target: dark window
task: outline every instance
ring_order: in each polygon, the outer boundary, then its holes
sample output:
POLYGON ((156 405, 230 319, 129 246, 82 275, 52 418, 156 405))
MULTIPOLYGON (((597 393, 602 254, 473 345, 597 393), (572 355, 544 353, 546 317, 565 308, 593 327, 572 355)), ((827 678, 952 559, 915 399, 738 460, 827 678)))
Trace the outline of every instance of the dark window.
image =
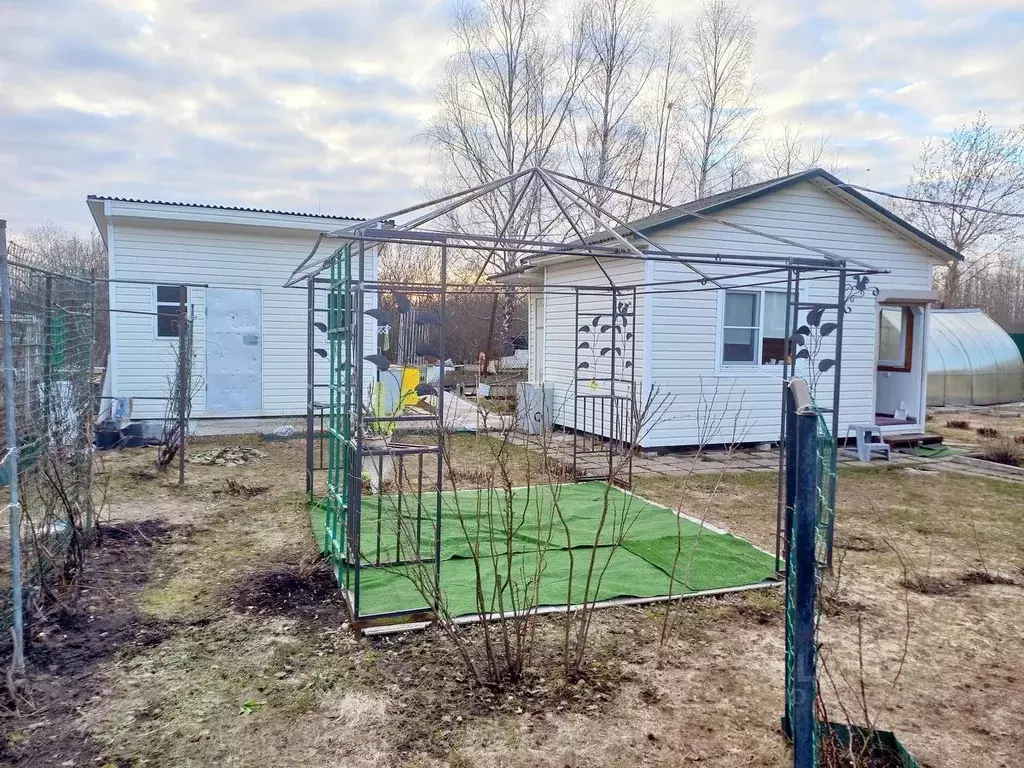
POLYGON ((759 327, 759 294, 754 292, 726 291, 725 298, 724 325, 723 330, 723 351, 722 362, 727 363, 735 363, 752 364, 756 362, 755 355, 759 327))
POLYGON ((177 338, 179 334, 178 317, 181 302, 188 303, 187 288, 180 286, 157 286, 157 302, 156 306, 157 318, 157 336, 162 338, 167 337, 177 338))

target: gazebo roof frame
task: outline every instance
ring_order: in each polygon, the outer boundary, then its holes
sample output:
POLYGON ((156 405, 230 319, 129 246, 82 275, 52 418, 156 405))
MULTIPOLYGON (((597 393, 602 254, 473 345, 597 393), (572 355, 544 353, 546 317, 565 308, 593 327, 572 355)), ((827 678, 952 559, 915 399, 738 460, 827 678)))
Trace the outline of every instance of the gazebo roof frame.
MULTIPOLYGON (((708 275, 701 266, 771 267, 771 272, 792 270, 875 274, 887 271, 806 243, 689 209, 686 214, 815 255, 804 257, 786 255, 680 251, 666 248, 586 195, 631 200, 666 209, 672 206, 553 170, 534 167, 486 183, 320 234, 310 253, 292 272, 285 287, 295 287, 322 272, 332 256, 317 260, 317 254, 323 241, 339 241, 331 255, 347 245, 368 245, 399 244, 447 247, 488 253, 472 285, 478 284, 498 252, 519 254, 527 267, 547 256, 592 258, 612 288, 617 286, 601 262, 604 258, 679 263, 697 275, 696 282, 721 288, 728 277, 708 275), (465 231, 460 228, 428 228, 424 226, 517 182, 521 183, 498 234, 465 231), (560 213, 551 223, 562 221, 568 239, 561 241, 547 239, 552 225, 532 236, 514 237, 507 234, 518 209, 530 188, 546 193, 560 213), (589 219, 593 225, 587 233, 579 219, 589 219), (573 207, 582 216, 573 216, 573 207)), ((672 280, 663 284, 683 285, 686 281, 672 280)))

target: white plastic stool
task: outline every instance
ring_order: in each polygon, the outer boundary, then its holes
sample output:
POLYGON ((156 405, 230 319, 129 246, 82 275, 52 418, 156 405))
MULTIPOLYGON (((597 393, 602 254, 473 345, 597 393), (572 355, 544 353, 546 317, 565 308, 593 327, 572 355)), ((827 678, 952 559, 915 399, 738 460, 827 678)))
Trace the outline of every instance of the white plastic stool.
POLYGON ((882 453, 887 461, 890 460, 890 446, 883 441, 881 429, 878 425, 852 424, 848 426, 844 444, 844 452, 855 453, 861 462, 870 462, 873 453, 882 453), (856 440, 856 449, 850 449, 846 444, 852 431, 856 440))

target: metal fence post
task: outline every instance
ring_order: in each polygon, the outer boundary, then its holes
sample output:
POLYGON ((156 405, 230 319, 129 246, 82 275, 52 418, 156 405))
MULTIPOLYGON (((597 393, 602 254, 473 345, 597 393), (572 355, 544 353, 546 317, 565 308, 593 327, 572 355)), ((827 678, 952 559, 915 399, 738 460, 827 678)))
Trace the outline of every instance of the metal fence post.
POLYGON ((307 308, 306 391, 306 483, 305 487, 308 503, 312 501, 314 484, 313 478, 314 470, 314 451, 315 429, 314 421, 315 381, 314 327, 315 317, 315 277, 310 277, 307 282, 307 308))
POLYGON ((179 472, 178 486, 183 488, 185 480, 185 468, 186 434, 188 421, 186 410, 189 397, 189 386, 188 365, 190 361, 186 360, 188 323, 186 297, 186 290, 185 286, 179 286, 178 330, 179 342, 178 367, 178 428, 178 468, 179 472))
POLYGON ((24 673, 24 632, 21 539, 21 514, 18 471, 19 451, 16 420, 12 320, 11 284, 8 263, 6 232, 6 220, 0 220, 0 292, 2 296, 3 330, 4 349, 3 355, 6 431, 8 453, 5 458, 9 482, 9 522, 11 546, 11 581, 13 612, 13 642, 12 669, 14 673, 20 675, 24 673))
POLYGON ((793 646, 792 697, 791 726, 795 768, 814 768, 817 764, 817 749, 815 707, 816 692, 815 669, 815 607, 816 585, 815 533, 818 485, 818 417, 810 401, 805 382, 795 379, 791 384, 795 417, 795 478, 792 537, 789 552, 791 567, 789 590, 792 603, 793 646))

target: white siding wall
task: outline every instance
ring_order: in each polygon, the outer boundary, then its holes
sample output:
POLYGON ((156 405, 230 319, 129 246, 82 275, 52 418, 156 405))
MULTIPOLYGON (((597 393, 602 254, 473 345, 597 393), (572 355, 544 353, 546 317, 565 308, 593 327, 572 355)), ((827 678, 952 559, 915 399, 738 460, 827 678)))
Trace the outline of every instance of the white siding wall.
MULTIPOLYGON (((298 415, 305 412, 306 388, 306 288, 281 288, 291 272, 309 253, 316 238, 316 232, 249 226, 118 218, 110 227, 113 277, 173 284, 182 281, 227 288, 252 288, 261 291, 262 327, 262 408, 259 412, 228 414, 207 412, 205 383, 193 399, 194 417, 235 415, 240 416, 298 415)), ((176 340, 157 338, 155 317, 114 312, 111 319, 113 331, 112 394, 119 397, 166 396, 169 378, 174 368, 176 340)), ((111 303, 116 309, 155 312, 155 287, 113 282, 111 303)), ((189 291, 190 310, 194 312, 194 373, 205 381, 205 289, 192 287, 189 291)), ((134 403, 134 418, 158 418, 164 415, 164 402, 139 400, 134 403)), ((327 361, 317 357, 317 381, 327 381, 327 361)), ((368 322, 366 341, 368 349, 374 338, 374 330, 368 322)), ((368 257, 368 269, 372 275, 373 258, 368 257)), ((320 336, 317 346, 326 347, 326 341, 320 336)))
MULTIPOLYGON (((738 371, 717 365, 717 332, 720 292, 711 285, 696 291, 648 295, 639 301, 638 342, 638 376, 646 393, 652 385, 674 402, 670 413, 660 417, 643 442, 648 447, 694 445, 703 431, 711 442, 729 442, 734 435, 750 442, 778 440, 781 396, 781 371, 766 367, 738 371), (701 405, 701 395, 714 405, 701 405)), ((870 285, 881 289, 929 290, 937 260, 887 224, 883 224, 809 181, 718 212, 715 217, 782 236, 891 271, 888 275, 872 276, 870 285)), ((841 437, 847 423, 874 422, 877 301, 870 294, 856 299, 845 319, 842 367, 841 437)), ((811 252, 711 222, 691 221, 653 233, 652 238, 677 251, 813 257, 811 252)), ((571 297, 547 297, 545 380, 555 385, 556 422, 570 425, 575 319, 571 297)), ((616 280, 626 283, 691 279, 694 273, 681 265, 649 262, 645 265, 608 260, 616 280)), ((606 281, 592 261, 583 260, 546 268, 547 284, 606 285, 606 281)), ((836 280, 805 281, 804 300, 835 303, 838 291, 836 280)), ((831 372, 823 375, 816 398, 825 406, 831 406, 831 372)), ((736 271, 718 268, 703 270, 715 276, 736 271)), ((785 291, 785 273, 777 278, 785 291)), ((826 314, 825 320, 835 320, 834 312, 826 314)), ((826 346, 821 356, 832 356, 826 346)))
MULTIPOLYGON (((595 316, 602 315, 600 323, 610 323, 612 295, 604 289, 609 286, 608 280, 590 258, 545 268, 545 324, 543 357, 544 365, 543 381, 553 388, 553 422, 571 427, 574 419, 574 392, 573 377, 578 326, 591 324, 595 316), (575 291, 557 286, 580 286, 578 318, 575 291)), ((649 263, 607 258, 602 264, 617 286, 637 285, 644 282, 649 263)), ((643 392, 643 381, 645 300, 641 295, 637 301, 633 331, 636 338, 635 376, 639 395, 643 392)), ((623 353, 617 360, 616 378, 624 381, 632 375, 621 367, 632 351, 631 343, 619 338, 616 345, 623 344, 623 353)), ((610 374, 607 363, 610 358, 598 358, 598 378, 608 378, 610 374)), ((590 370, 580 372, 580 391, 587 390, 590 370)), ((593 363, 589 351, 580 351, 580 359, 593 363)), ((610 431, 606 415, 605 429, 597 431, 607 435, 610 431)), ((622 293, 619 300, 631 300, 631 294, 622 293)), ((609 385, 603 382, 597 391, 606 392, 609 385)))
MULTIPOLYGON (((736 435, 746 441, 778 440, 781 402, 780 372, 765 367, 748 373, 725 369, 716 364, 719 291, 707 291, 651 296, 654 327, 650 361, 653 380, 675 396, 676 415, 657 424, 646 444, 650 446, 693 445, 699 441, 699 423, 717 425, 710 442, 728 442, 736 435), (708 398, 715 397, 714 408, 699 406, 701 391, 708 398)), ((782 236, 891 271, 870 277, 870 285, 882 289, 929 290, 936 260, 904 236, 809 182, 775 192, 720 212, 715 217, 782 236)), ((854 299, 844 325, 840 417, 840 437, 849 423, 873 423, 874 415, 877 303, 871 294, 854 299)), ((674 249, 723 253, 813 256, 810 252, 706 221, 696 221, 658 232, 655 239, 674 249)), ((836 302, 838 287, 835 280, 805 281, 805 301, 836 302)), ((682 267, 658 263, 655 270, 658 281, 685 278, 682 267)), ((832 373, 823 374, 816 399, 824 406, 831 406, 832 373)), ((835 320, 834 312, 829 311, 823 320, 835 320)), ((827 347, 822 356, 833 356, 827 347)))

